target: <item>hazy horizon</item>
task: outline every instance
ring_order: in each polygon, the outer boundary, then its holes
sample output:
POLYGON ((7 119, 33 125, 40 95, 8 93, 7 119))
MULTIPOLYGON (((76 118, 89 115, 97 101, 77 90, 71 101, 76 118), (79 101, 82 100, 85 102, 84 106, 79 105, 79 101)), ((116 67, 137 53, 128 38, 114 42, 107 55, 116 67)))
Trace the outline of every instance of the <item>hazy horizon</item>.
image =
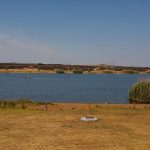
POLYGON ((112 0, 75 0, 45 0, 44 2, 41 0, 34 1, 34 0, 7 0, 3 1, 0 1, 0 62, 35 63, 58 64, 78 64, 89 65, 104 64, 124 66, 131 66, 150 67, 150 58, 149 60, 150 52, 150 21, 149 17, 150 13, 150 1, 146 0, 136 0, 130 1, 128 0, 120 2, 119 0, 110 1, 112 0))

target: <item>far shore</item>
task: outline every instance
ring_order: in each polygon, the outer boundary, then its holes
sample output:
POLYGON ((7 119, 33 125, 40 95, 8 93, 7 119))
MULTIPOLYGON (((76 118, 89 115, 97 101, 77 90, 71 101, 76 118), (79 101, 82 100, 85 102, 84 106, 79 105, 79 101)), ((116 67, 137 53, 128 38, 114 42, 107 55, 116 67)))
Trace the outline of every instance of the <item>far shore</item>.
MULTIPOLYGON (((31 69, 26 68, 24 69, 0 69, 0 73, 26 73, 41 74, 39 73, 43 74, 41 73, 50 74, 74 74, 73 71, 69 70, 70 71, 65 71, 62 73, 58 73, 57 71, 53 70, 47 70, 31 69)), ((84 71, 78 74, 150 74, 150 71, 149 70, 141 72, 132 70, 131 71, 125 70, 121 71, 109 70, 101 70, 97 71, 84 71)))

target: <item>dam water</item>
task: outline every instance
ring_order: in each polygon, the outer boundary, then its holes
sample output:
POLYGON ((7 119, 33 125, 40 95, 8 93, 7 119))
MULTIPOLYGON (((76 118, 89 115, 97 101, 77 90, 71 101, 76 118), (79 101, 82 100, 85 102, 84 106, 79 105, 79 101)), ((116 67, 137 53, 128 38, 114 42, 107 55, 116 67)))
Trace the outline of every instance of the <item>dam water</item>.
POLYGON ((93 103, 128 103, 128 93, 131 86, 139 80, 149 77, 149 75, 139 74, 130 74, 132 75, 126 74, 24 74, 26 73, 21 74, 13 73, 8 74, 0 73, 0 99, 15 99, 26 98, 31 99, 34 101, 38 101, 61 102, 77 102, 84 103, 88 102, 93 103))

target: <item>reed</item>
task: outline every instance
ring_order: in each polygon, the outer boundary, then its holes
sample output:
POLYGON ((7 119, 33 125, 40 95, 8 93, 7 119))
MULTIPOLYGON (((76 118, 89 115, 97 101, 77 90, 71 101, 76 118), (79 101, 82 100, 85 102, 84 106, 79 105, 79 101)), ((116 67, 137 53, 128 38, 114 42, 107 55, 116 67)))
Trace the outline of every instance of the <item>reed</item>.
POLYGON ((54 103, 50 102, 44 102, 40 101, 36 102, 26 98, 20 98, 22 99, 10 100, 5 100, 7 99, 3 100, 0 100, 0 108, 5 109, 7 109, 12 108, 10 109, 14 108, 13 109, 17 108, 21 109, 25 109, 29 106, 33 106, 38 105, 36 106, 40 105, 38 106, 43 105, 48 105, 46 104, 51 105, 56 105, 54 103))
POLYGON ((17 105, 18 104, 22 104, 33 103, 33 101, 27 98, 22 98, 20 99, 19 99, 15 101, 17 105))
POLYGON ((7 108, 16 108, 16 101, 12 100, 13 101, 1 100, 0 101, 0 108, 4 109, 7 108))
POLYGON ((132 103, 150 103, 150 79, 146 79, 148 80, 144 80, 139 82, 132 86, 129 92, 129 102, 132 103))

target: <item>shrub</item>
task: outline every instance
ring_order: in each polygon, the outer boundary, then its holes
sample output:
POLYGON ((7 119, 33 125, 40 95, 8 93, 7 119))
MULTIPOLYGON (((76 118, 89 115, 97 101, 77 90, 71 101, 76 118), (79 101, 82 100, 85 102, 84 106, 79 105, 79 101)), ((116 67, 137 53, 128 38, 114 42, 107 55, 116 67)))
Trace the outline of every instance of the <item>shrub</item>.
POLYGON ((64 74, 65 73, 64 70, 60 69, 55 69, 56 73, 60 74, 64 74))
POLYGON ((123 70, 122 73, 129 74, 138 74, 140 72, 133 70, 123 70))
POLYGON ((21 109, 25 110, 27 106, 23 105, 21 105, 21 109))
POLYGON ((150 80, 144 80, 142 81, 141 81, 136 84, 132 86, 129 92, 129 102, 132 103, 150 103, 150 80))
POLYGON ((84 72, 80 70, 73 70, 72 72, 75 74, 82 74, 84 72))

